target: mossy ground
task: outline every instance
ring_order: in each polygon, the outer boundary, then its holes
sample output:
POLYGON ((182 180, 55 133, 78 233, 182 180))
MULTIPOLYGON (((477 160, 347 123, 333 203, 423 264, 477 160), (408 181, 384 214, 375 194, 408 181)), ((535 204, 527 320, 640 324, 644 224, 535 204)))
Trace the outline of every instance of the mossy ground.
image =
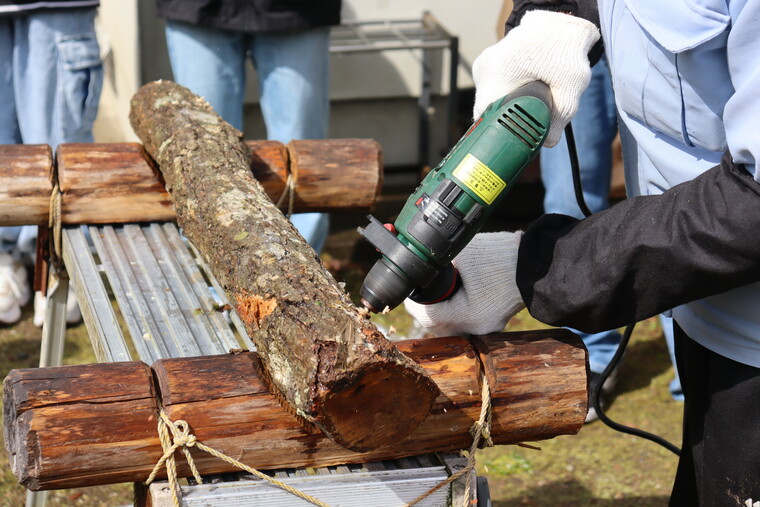
MULTIPOLYGON (((560 437, 536 444, 541 451, 515 446, 502 446, 481 450, 478 455, 478 473, 488 477, 494 506, 567 506, 606 505, 625 506, 651 506, 666 505, 677 461, 673 454, 651 442, 617 432, 598 421, 584 426, 578 435, 560 437)), ((678 445, 680 441, 680 433, 682 405, 672 400, 668 392, 668 384, 673 375, 665 342, 656 318, 637 325, 620 371, 618 384, 608 414, 615 421, 655 433, 678 445)), ((11 369, 37 366, 39 359, 40 330, 32 325, 31 308, 26 308, 21 322, 13 326, 0 326, 0 374, 4 377, 11 369)), ((48 505, 114 506, 132 503, 132 485, 122 484, 50 492, 48 505)), ((83 364, 95 361, 84 324, 68 328, 64 364, 83 364)), ((26 490, 19 486, 9 467, 6 454, 3 449, 0 453, 0 506, 19 506, 24 504, 26 490)), ((338 279, 345 280, 350 293, 356 294, 367 267, 365 262, 349 262, 327 254, 322 257, 338 279)), ((402 307, 385 316, 374 317, 384 328, 395 327, 397 336, 408 336, 418 332, 402 307)), ((523 311, 509 322, 508 330, 546 328, 523 311)))

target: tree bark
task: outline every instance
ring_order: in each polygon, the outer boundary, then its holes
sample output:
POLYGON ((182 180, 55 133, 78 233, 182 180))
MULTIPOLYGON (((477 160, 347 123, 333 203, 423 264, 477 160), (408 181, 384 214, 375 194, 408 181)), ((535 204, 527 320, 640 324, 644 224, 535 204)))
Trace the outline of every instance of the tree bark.
POLYGON ((322 265, 318 257, 279 210, 271 202, 250 172, 251 150, 241 141, 241 133, 222 120, 205 101, 173 82, 161 81, 144 85, 132 99, 130 121, 148 152, 158 163, 175 206, 178 225, 200 251, 239 314, 260 355, 272 390, 282 395, 284 405, 305 420, 318 426, 330 438, 352 450, 367 450, 395 442, 412 432, 427 416, 439 390, 421 367, 399 352, 352 303, 345 292, 322 265), (379 396, 390 391, 394 396, 379 396))
MULTIPOLYGON (((56 157, 58 180, 62 194, 61 221, 65 224, 89 224, 169 221, 177 219, 170 197, 165 189, 161 174, 139 143, 118 143, 96 144, 65 143, 58 146, 56 157)), ((286 183, 290 174, 298 172, 292 207, 287 197, 283 199, 279 208, 296 212, 346 210, 368 210, 374 203, 382 184, 382 156, 378 143, 369 139, 295 140, 286 146, 276 141, 245 141, 252 151, 251 170, 271 200, 276 202, 286 190, 286 183)), ((1 145, 0 154, 0 227, 12 225, 47 225, 52 188, 53 159, 48 145, 1 145)))
MULTIPOLYGON (((491 388, 492 412, 491 435, 495 444, 510 444, 578 433, 587 413, 587 355, 580 339, 564 329, 492 335, 473 339, 454 337, 397 342, 399 349, 421 364, 441 389, 430 416, 412 434, 388 446, 361 453, 340 447, 315 429, 303 428, 292 414, 283 409, 266 387, 257 353, 161 360, 152 366, 157 386, 142 363, 112 363, 11 371, 4 383, 4 419, 5 441, 12 469, 24 486, 37 490, 145 480, 161 454, 156 428, 154 393, 160 393, 162 404, 171 420, 185 420, 198 440, 255 468, 265 469, 322 466, 383 460, 432 452, 456 451, 471 445, 470 429, 481 411, 481 381, 484 367, 491 388)), ((191 452, 203 475, 233 471, 232 465, 192 448, 191 452)), ((180 475, 190 475, 181 453, 176 453, 180 475)), ((393 390, 376 394, 393 399, 393 390)), ((371 415, 367 414, 364 424, 372 426, 371 415)))

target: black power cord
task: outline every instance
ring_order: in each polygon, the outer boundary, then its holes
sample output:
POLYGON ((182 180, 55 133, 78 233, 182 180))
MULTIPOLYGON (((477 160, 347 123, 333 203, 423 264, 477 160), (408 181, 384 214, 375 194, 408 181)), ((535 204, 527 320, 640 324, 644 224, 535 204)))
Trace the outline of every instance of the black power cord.
MULTIPOLYGON (((626 426, 616 422, 609 418, 602 407, 601 400, 602 387, 604 383, 618 365, 626 349, 631 337, 635 324, 629 324, 626 328, 620 343, 613 357, 603 372, 592 381, 590 387, 592 405, 601 421, 614 430, 649 440, 662 446, 680 457, 680 449, 676 446, 659 436, 639 429, 626 426)), ((572 127, 569 122, 564 131, 567 143, 570 159, 572 176, 575 194, 578 205, 584 216, 589 218, 592 214, 585 201, 582 190, 579 162, 572 127)))

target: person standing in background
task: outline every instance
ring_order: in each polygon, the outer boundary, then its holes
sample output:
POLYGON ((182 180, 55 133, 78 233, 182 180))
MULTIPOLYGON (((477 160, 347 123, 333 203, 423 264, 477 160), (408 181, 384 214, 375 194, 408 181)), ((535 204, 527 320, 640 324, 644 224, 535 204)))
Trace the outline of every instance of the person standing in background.
MULTIPOLYGON (((60 142, 93 142, 92 130, 102 89, 103 71, 94 25, 99 0, 0 1, 0 118, 0 144, 49 144, 54 151, 60 142)), ((33 226, 0 228, 0 323, 13 324, 21 318, 21 308, 31 298, 30 282, 25 265, 33 263, 37 228, 33 226)), ((35 325, 42 326, 46 303, 44 295, 38 292, 35 296, 35 325)), ((66 321, 75 322, 81 318, 74 294, 70 290, 66 321)))
MULTIPOLYGON (((156 0, 157 14, 166 20, 166 37, 171 65, 175 81, 201 96, 228 122, 237 129, 243 131, 243 106, 246 83, 245 65, 249 55, 258 75, 261 108, 269 139, 286 143, 294 139, 318 139, 327 137, 329 119, 329 27, 340 23, 341 0, 316 0, 308 2, 293 0, 252 0, 211 0, 201 4, 179 0, 156 0)), ((328 215, 324 213, 294 214, 290 220, 318 253, 323 248, 329 227, 328 215)))

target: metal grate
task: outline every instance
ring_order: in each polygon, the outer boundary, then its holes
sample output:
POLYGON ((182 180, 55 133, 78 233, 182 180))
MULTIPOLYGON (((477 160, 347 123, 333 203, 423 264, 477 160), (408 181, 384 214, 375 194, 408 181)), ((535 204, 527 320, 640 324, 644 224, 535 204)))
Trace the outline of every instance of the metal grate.
POLYGON ((456 122, 458 93, 457 72, 460 64, 458 38, 447 31, 431 13, 425 11, 421 19, 382 20, 378 21, 343 21, 342 24, 331 28, 330 45, 330 52, 335 54, 405 50, 421 50, 421 92, 418 102, 419 115, 418 136, 418 162, 423 166, 429 164, 430 138, 430 124, 432 113, 432 71, 430 63, 430 57, 433 50, 447 49, 449 54, 449 64, 447 108, 446 115, 446 146, 452 146, 457 132, 456 122))
POLYGON ((99 362, 138 359, 150 364, 162 358, 223 354, 232 349, 255 349, 235 312, 220 311, 227 302, 223 292, 210 275, 204 262, 198 257, 173 223, 153 225, 93 226, 86 228, 65 228, 64 233, 64 260, 80 301, 84 319, 99 362))
POLYGON ((334 53, 420 49, 450 49, 452 36, 429 13, 425 13, 421 19, 367 21, 343 21, 341 25, 331 28, 330 51, 334 53))

